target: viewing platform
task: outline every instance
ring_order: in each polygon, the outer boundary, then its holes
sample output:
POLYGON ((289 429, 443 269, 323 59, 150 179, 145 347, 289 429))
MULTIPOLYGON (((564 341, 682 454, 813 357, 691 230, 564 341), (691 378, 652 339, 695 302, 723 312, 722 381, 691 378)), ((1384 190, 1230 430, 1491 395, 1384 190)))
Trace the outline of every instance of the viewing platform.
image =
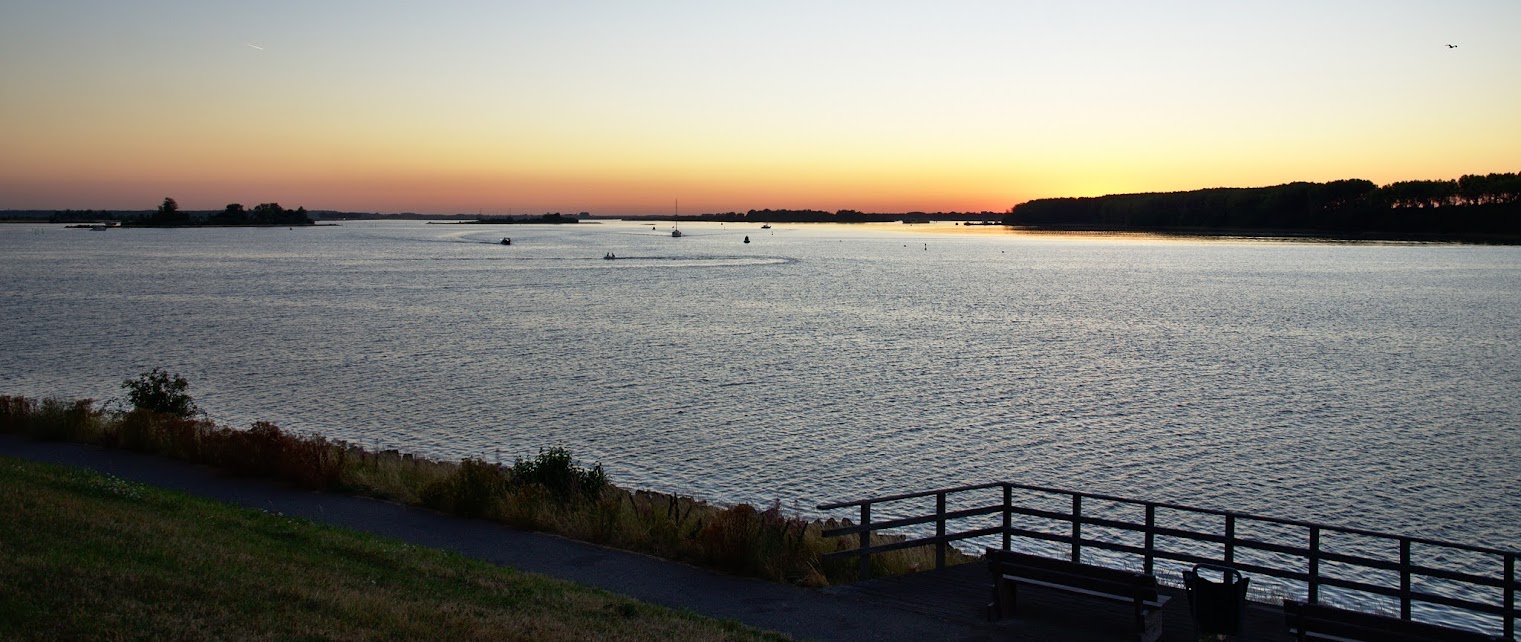
POLYGON ((856 559, 860 580, 827 591, 958 621, 990 621, 995 576, 985 560, 950 566, 946 562, 951 543, 1038 555, 1064 568, 1056 574, 1065 581, 1007 576, 1018 587, 1019 612, 998 619, 997 627, 1035 639, 1193 639, 1197 630, 1182 576, 1198 564, 1233 569, 1248 579, 1240 588, 1249 588, 1236 640, 1290 640, 1285 601, 1304 603, 1306 627, 1371 627, 1392 636, 1404 629, 1416 631, 1411 639, 1516 639, 1518 552, 1351 528, 1004 482, 995 482, 820 505, 819 510, 855 509, 854 522, 824 532, 828 536, 856 538, 857 548, 829 555, 856 559), (1088 575, 1114 575, 1114 568, 1154 583, 1165 598, 1149 633, 1137 635, 1140 607, 1133 614, 1124 599, 1091 589, 1088 575), (936 569, 897 577, 873 578, 872 556, 918 547, 933 547, 936 569))
MULTIPOLYGON (((1036 587, 1021 595, 1021 617, 1008 618, 995 623, 986 621, 986 606, 993 589, 987 566, 981 563, 968 563, 913 574, 870 579, 856 583, 825 588, 825 592, 888 608, 906 610, 969 626, 991 627, 1015 640, 1060 640, 1076 642, 1095 642, 1133 639, 1128 624, 1126 608, 1121 605, 1096 602, 1070 593, 1036 587)), ((1249 602, 1240 634, 1234 638, 1240 642, 1283 642, 1287 638, 1282 607, 1249 602)), ((1174 599, 1163 611, 1161 640, 1169 641, 1195 640, 1194 627, 1183 590, 1167 586, 1164 590, 1174 599)))

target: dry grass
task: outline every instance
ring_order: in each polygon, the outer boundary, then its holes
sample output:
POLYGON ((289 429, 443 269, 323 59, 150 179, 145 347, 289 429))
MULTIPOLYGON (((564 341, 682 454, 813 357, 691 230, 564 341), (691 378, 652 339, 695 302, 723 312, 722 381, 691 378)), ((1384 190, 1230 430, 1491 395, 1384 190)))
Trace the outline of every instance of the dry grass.
MULTIPOLYGON (((784 514, 779 505, 759 509, 750 505, 717 506, 696 499, 646 491, 625 490, 605 483, 598 468, 587 470, 574 463, 567 451, 550 448, 534 460, 503 466, 476 460, 445 462, 390 451, 378 452, 315 435, 292 434, 262 421, 243 431, 203 421, 137 411, 114 413, 97 410, 90 401, 35 400, 0 395, 0 430, 39 438, 77 441, 164 455, 215 466, 234 473, 282 480, 305 488, 356 493, 458 514, 494 519, 518 526, 771 580, 814 586, 854 580, 858 569, 853 559, 824 560, 825 553, 855 549, 855 538, 824 538, 821 532, 849 522, 811 520, 784 514)), ((873 556, 874 577, 933 568, 933 549, 922 547, 873 556)), ((951 550, 948 563, 961 563, 973 559, 951 550)), ((893 536, 874 536, 874 544, 895 541, 893 536)))
POLYGON ((0 458, 0 546, 0 639, 287 640, 779 640, 785 637, 641 603, 602 591, 478 562, 453 554, 162 491, 89 472, 0 458))

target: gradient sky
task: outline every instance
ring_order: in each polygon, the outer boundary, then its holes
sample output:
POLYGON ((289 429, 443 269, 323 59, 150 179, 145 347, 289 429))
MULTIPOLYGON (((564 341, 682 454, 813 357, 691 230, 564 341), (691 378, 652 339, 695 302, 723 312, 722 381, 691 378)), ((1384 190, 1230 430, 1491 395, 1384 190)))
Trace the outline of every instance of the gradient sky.
POLYGON ((218 209, 232 201, 353 211, 669 213, 679 197, 683 214, 773 207, 884 211, 1004 210, 1030 198, 1363 178, 1379 183, 1521 169, 1521 0, 1074 1, 798 2, 434 2, 371 0, 292 2, 9 0, 0 6, 0 209, 150 209, 170 195, 188 209, 218 209))

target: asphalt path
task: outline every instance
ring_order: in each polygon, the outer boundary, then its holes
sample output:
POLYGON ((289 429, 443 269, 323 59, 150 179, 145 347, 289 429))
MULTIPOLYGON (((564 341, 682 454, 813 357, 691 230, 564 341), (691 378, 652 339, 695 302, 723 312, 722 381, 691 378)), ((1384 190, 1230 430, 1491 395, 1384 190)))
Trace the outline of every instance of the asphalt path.
POLYGON ((0 455, 86 468, 128 480, 241 506, 292 516, 462 554, 488 562, 600 588, 648 602, 788 634, 798 639, 866 641, 984 640, 1007 639, 1018 634, 1004 627, 949 620, 823 591, 722 574, 690 565, 484 521, 454 517, 426 509, 362 497, 306 491, 268 481, 227 476, 211 468, 153 456, 76 444, 39 441, 0 433, 0 455))

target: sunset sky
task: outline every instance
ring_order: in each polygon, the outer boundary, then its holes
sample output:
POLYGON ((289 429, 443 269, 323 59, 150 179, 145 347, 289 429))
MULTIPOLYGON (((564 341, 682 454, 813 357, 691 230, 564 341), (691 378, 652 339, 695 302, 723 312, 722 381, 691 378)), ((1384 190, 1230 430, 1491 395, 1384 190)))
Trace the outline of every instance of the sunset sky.
POLYGON ((1031 198, 1364 178, 1379 183, 1521 169, 1521 0, 1074 1, 800 2, 480 2, 357 0, 293 2, 9 0, 0 7, 0 209, 150 209, 170 195, 188 210, 267 202, 344 211, 669 213, 678 198, 682 214, 766 208, 1002 211, 1031 198))

